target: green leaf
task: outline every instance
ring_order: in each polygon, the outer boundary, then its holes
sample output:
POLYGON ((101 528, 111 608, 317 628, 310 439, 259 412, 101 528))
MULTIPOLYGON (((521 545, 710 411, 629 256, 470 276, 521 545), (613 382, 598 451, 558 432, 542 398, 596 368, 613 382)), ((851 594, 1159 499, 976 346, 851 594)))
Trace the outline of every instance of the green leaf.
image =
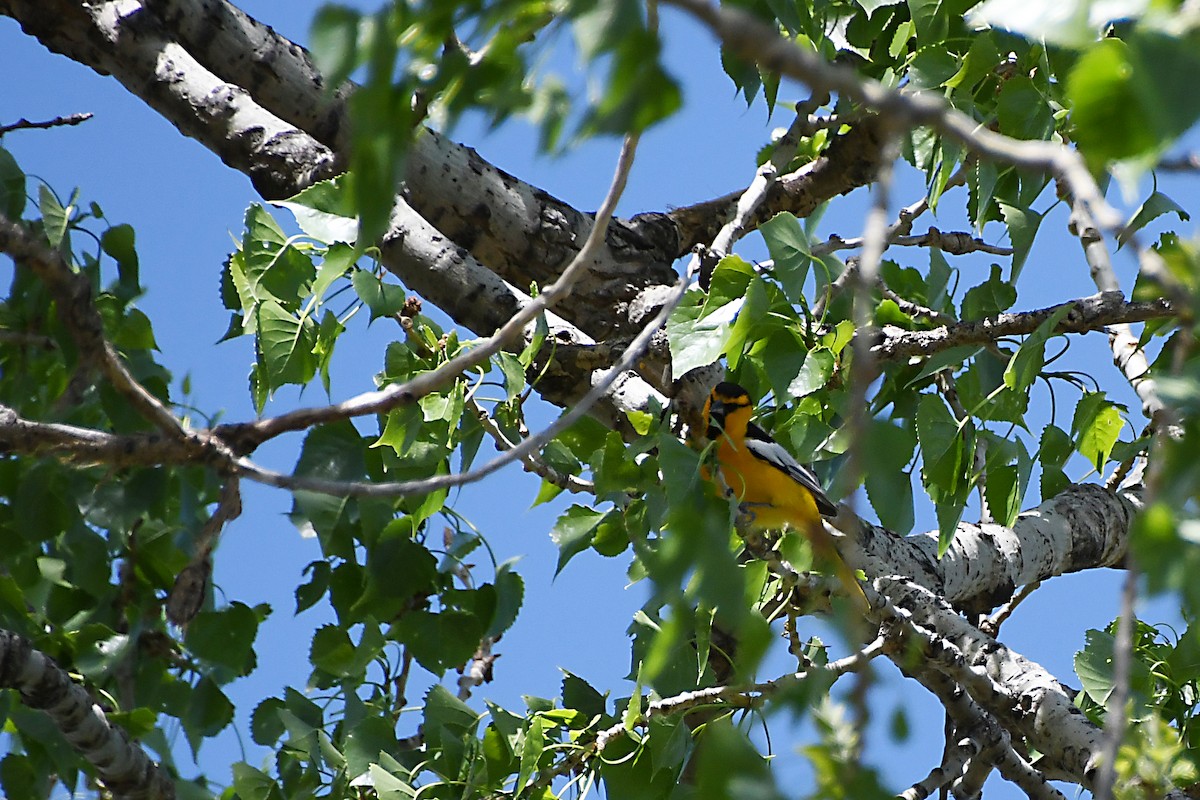
POLYGON ((974 287, 967 292, 962 303, 962 316, 964 320, 978 320, 993 316, 1011 307, 1016 301, 1017 294, 1012 285, 1002 279, 1000 266, 992 264, 989 279, 983 283, 974 287))
POLYGON ((506 401, 510 401, 517 397, 524 389, 526 384, 525 369, 519 358, 511 353, 501 351, 494 356, 494 361, 500 369, 503 379, 506 395, 506 401))
POLYGON ((1072 433, 1075 435, 1079 452, 1093 464, 1098 472, 1102 472, 1104 467, 1124 425, 1119 406, 1106 399, 1103 393, 1086 393, 1077 405, 1072 424, 1072 433))
POLYGON ((944 455, 956 448, 959 440, 959 425, 941 399, 931 394, 922 394, 919 400, 916 418, 916 431, 926 463, 938 460, 944 455))
POLYGON ((319 9, 312 23, 309 42, 315 64, 325 80, 327 89, 333 91, 339 88, 358 64, 358 48, 361 14, 357 11, 340 5, 326 4, 319 9))
POLYGON ((939 529, 938 546, 938 554, 939 558, 947 552, 955 534, 965 508, 965 498, 955 498, 947 503, 936 503, 935 512, 938 522, 939 529))
POLYGON ((312 287, 312 301, 318 303, 322 301, 325 294, 335 281, 345 276, 355 262, 358 255, 354 249, 348 245, 338 243, 330 246, 326 252, 312 287))
MULTIPOLYGON (((1074 666, 1083 690, 1094 701, 1107 709, 1115 689, 1114 666, 1114 637, 1109 633, 1093 629, 1085 632, 1085 648, 1075 653, 1074 666)), ((1129 680, 1135 706, 1134 714, 1139 718, 1146 713, 1147 690, 1153 687, 1153 678, 1147 666, 1136 656, 1131 660, 1129 680)))
POLYGON ((510 562, 502 565, 497 569, 495 580, 496 598, 496 608, 495 615, 487 632, 488 637, 496 638, 508 630, 516 620, 524 599, 525 586, 523 578, 517 573, 513 571, 510 562))
POLYGON ((465 734, 472 734, 481 716, 463 702, 452 695, 442 685, 435 685, 430 689, 425 698, 423 729, 426 739, 432 748, 440 749, 461 742, 465 734))
POLYGON ((281 800, 283 796, 277 784, 270 776, 258 769, 243 762, 236 762, 232 765, 233 781, 233 788, 240 800, 281 800))
MULTIPOLYGON (((294 473, 301 476, 341 481, 363 480, 366 470, 362 438, 349 420, 345 420, 311 429, 305 438, 294 473)), ((322 539, 322 544, 327 552, 339 553, 349 549, 349 543, 335 541, 331 538, 347 509, 353 501, 349 498, 299 490, 294 493, 293 521, 300 525, 307 521, 322 539)))
POLYGON ((780 282, 789 301, 793 303, 799 302, 803 296, 804 286, 812 260, 810 243, 804 230, 795 216, 789 212, 781 212, 759 228, 774 264, 774 271, 780 282))
POLYGON ((260 745, 268 747, 272 746, 283 736, 285 729, 283 724, 279 717, 279 711, 285 707, 284 701, 275 697, 269 697, 262 701, 254 710, 251 716, 251 733, 253 741, 260 745))
POLYGON ((1054 425, 1048 425, 1043 431, 1039 443, 1038 460, 1042 467, 1041 484, 1041 494, 1043 501, 1052 498, 1071 484, 1062 468, 1074 450, 1072 439, 1066 432, 1054 425))
POLYGON ((254 653, 252 648, 258 629, 259 619, 254 610, 240 602, 235 601, 226 608, 218 611, 201 611, 188 626, 185 641, 189 650, 199 657, 214 664, 226 667, 238 675, 247 675, 254 665, 254 653))
POLYGON ((835 357, 832 351, 824 348, 817 348, 809 351, 796 377, 789 385, 787 391, 788 396, 795 398, 800 398, 824 388, 829 382, 835 370, 835 357))
MULTIPOLYGON (((349 180, 343 175, 330 180, 322 181, 312 185, 285 201, 273 202, 276 206, 287 209, 293 213, 300 228, 308 235, 321 242, 328 244, 338 242, 350 245, 355 243, 358 231, 358 223, 349 189, 349 180)), ((318 25, 321 14, 331 9, 326 5, 318 14, 318 25)))
POLYGON ((42 222, 47 239, 53 248, 59 247, 65 236, 69 225, 72 209, 64 208, 59 202, 52 191, 42 183, 39 187, 39 209, 42 215, 42 222))
POLYGON ((560 551, 554 575, 558 575, 573 557, 590 546, 597 526, 604 517, 605 513, 585 506, 573 505, 560 516, 551 530, 550 537, 560 551))
POLYGON ((721 355, 731 328, 731 321, 741 305, 741 300, 735 300, 702 318, 702 307, 681 304, 671 314, 666 327, 669 347, 672 359, 672 373, 679 377, 694 368, 715 362, 721 355))
POLYGON ((865 487, 872 507, 884 526, 897 533, 904 535, 911 531, 915 522, 912 477, 905 469, 913 459, 917 439, 912 429, 899 427, 886 421, 872 420, 863 451, 866 461, 865 487))
POLYGON ((425 546, 411 538, 412 521, 400 518, 389 523, 369 547, 366 561, 367 573, 366 590, 353 606, 352 613, 355 617, 369 616, 385 619, 402 612, 412 598, 427 595, 435 591, 438 583, 437 559, 425 546))
POLYGON ((1200 59, 1195 34, 1175 36, 1140 29, 1126 41, 1108 37, 1091 46, 1075 64, 1066 82, 1074 139, 1091 165, 1102 165, 1110 161, 1157 154, 1165 150, 1174 139, 1188 130, 1200 114, 1200 99, 1195 91, 1194 76, 1200 72, 1200 59))
POLYGON ((1068 304, 1059 308, 1024 340, 1004 371, 1004 382, 1007 387, 1017 392, 1025 393, 1041 373, 1045 363, 1045 345, 1059 324, 1072 310, 1073 306, 1068 304))
POLYGON ((675 113, 683 103, 678 85, 662 67, 659 61, 661 44, 657 35, 645 29, 629 31, 622 37, 613 57, 606 89, 585 117, 581 128, 585 135, 596 133, 621 134, 632 131, 643 131, 675 113))
MULTIPOLYGON (((253 301, 272 299, 290 310, 298 310, 301 300, 307 295, 315 274, 315 268, 310 257, 290 245, 281 228, 268 211, 258 204, 252 204, 247 210, 244 221, 245 229, 242 237, 240 254, 244 268, 245 290, 253 301)), ((243 310, 248 312, 254 309, 252 303, 244 299, 243 310)))
POLYGON ((997 103, 997 114, 1000 132, 1011 137, 1020 139, 1043 140, 1049 138, 1055 127, 1053 111, 1047 99, 1028 76, 1019 75, 1008 79, 1002 83, 997 103))
POLYGON ((743 297, 750 282, 756 275, 755 268, 739 256, 732 254, 720 259, 713 271, 707 295, 704 300, 702 315, 703 317, 733 301, 743 297))
POLYGON ((80 630, 75 638, 74 644, 77 654, 74 665, 77 671, 89 679, 97 682, 111 675, 113 670, 130 657, 130 637, 126 634, 115 633, 105 625, 91 624, 80 630))
POLYGON ((568 671, 564 670, 564 675, 561 692, 564 708, 579 710, 589 720, 599 717, 603 718, 607 714, 606 707, 606 697, 581 678, 568 671))
POLYGON ((0 147, 0 212, 10 220, 19 220, 23 215, 27 200, 26 193, 26 181, 25 176, 16 161, 6 149, 0 147))
POLYGON ((405 303, 406 295, 403 287, 383 281, 373 273, 365 270, 357 269, 352 273, 352 284, 357 294, 370 309, 372 321, 381 317, 390 317, 400 312, 405 303))
POLYGON ((394 767, 391 771, 385 769, 378 764, 371 763, 368 770, 374 793, 380 800, 410 800, 417 797, 417 789, 412 785, 411 778, 407 778, 398 776, 394 767))
POLYGON ((1016 464, 997 465, 993 463, 992 453, 1001 449, 994 439, 989 439, 987 474, 987 482, 985 492, 988 507, 994 519, 1000 524, 1010 528, 1020 513, 1032 470, 1033 460, 1020 440, 1016 440, 1016 464))
POLYGON ((783 796, 776 787, 768 762, 743 733, 734 726, 729 716, 723 716, 705 725, 696 757, 699 767, 696 778, 696 798, 711 799, 737 797, 753 797, 759 800, 773 800, 783 796))
POLYGON ((447 669, 464 665, 475 652, 486 631, 484 622, 474 614, 459 610, 451 609, 436 613, 420 610, 410 611, 392 625, 388 637, 403 643, 411 654, 421 666, 437 675, 441 675, 447 669))
POLYGON ((135 232, 131 225, 118 225, 105 230, 101 237, 101 248, 117 262, 118 272, 118 284, 123 299, 131 299, 141 293, 139 273, 139 262, 135 247, 135 232))
MULTIPOLYGON (((343 746, 343 751, 346 759, 348 776, 352 779, 367 772, 380 761, 380 753, 395 753, 398 748, 393 721, 377 715, 370 715, 354 723, 346 734, 343 746)), ((412 797, 414 793, 410 789, 407 794, 401 794, 400 797, 412 797)), ((375 784, 376 793, 381 799, 380 786, 375 784)), ((392 776, 392 781, 403 786, 403 782, 392 776)), ((400 786, 392 789, 403 791, 400 786)))
POLYGON ((1190 220, 1190 214, 1182 207, 1166 195, 1158 191, 1154 191, 1138 209, 1118 236, 1118 243, 1119 247, 1127 243, 1133 235, 1159 216, 1169 213, 1175 213, 1180 220, 1185 222, 1190 220))
POLYGON ((288 384, 304 385, 315 376, 316 368, 315 350, 317 329, 311 318, 298 319, 274 300, 266 300, 258 305, 257 312, 259 353, 272 391, 288 384))
POLYGON ((318 629, 314 634, 309 654, 309 660, 316 667, 338 677, 347 677, 355 672, 355 648, 346 632, 333 625, 325 625, 318 629))
POLYGON ((1020 208, 999 200, 1000 211, 1008 230, 1013 247, 1012 266, 1009 281, 1014 284, 1020 275, 1043 217, 1039 214, 1027 208, 1020 208))
POLYGON ((181 720, 190 745, 194 755, 199 749, 200 743, 203 738, 215 736, 231 723, 233 719, 234 707, 215 681, 208 677, 202 677, 192 691, 186 711, 181 720))

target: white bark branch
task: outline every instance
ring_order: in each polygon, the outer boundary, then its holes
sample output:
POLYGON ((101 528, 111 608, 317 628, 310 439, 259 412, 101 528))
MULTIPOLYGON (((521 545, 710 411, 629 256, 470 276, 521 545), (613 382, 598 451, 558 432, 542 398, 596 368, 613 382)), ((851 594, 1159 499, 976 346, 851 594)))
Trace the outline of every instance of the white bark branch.
POLYGON ((16 689, 25 705, 46 712, 74 749, 93 766, 101 782, 119 800, 169 800, 175 796, 173 781, 148 756, 143 749, 130 741, 123 730, 109 723, 103 711, 82 687, 72 681, 66 672, 23 637, 10 631, 0 630, 0 687, 16 689))

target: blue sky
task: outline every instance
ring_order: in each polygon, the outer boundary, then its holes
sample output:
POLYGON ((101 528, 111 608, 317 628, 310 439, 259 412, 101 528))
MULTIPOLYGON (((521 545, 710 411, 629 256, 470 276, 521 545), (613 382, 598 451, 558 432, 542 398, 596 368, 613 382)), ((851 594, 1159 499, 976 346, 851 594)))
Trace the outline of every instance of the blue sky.
MULTIPOLYGON (((84 201, 98 201, 111 221, 134 225, 147 294, 139 303, 154 323, 163 361, 178 379, 191 375, 193 406, 232 421, 254 416, 246 381, 253 355, 248 338, 216 345, 229 321, 217 295, 220 266, 240 232, 244 209, 258 199, 246 178, 228 169, 117 84, 42 48, 9 19, 0 17, 0 73, 6 76, 0 124, 88 111, 96 117, 80 127, 13 133, 2 140, 25 170, 65 196, 77 185, 84 201)), ((538 481, 511 466, 496 477, 457 492, 455 507, 487 535, 500 560, 519 555, 528 591, 522 617, 497 647, 496 680, 475 693, 507 707, 519 707, 521 694, 556 696, 564 667, 619 697, 633 688, 621 680, 629 670, 626 628, 644 593, 640 587, 626 588, 626 558, 604 559, 591 552, 576 558, 555 582, 555 549, 546 535, 565 501, 530 509, 538 481)), ((669 10, 663 17, 668 66, 684 84, 685 110, 644 137, 620 213, 659 210, 707 199, 745 185, 753 175, 755 154, 784 116, 769 121, 761 103, 747 110, 711 55, 707 33, 669 10)), ((258 636, 259 672, 231 686, 243 730, 253 703, 290 685, 304 686, 310 633, 328 614, 318 607, 294 619, 292 594, 304 565, 320 556, 315 540, 302 539, 285 516, 291 499, 281 491, 244 483, 244 513, 223 534, 215 578, 221 598, 271 604, 275 611, 258 636)), ((1116 615, 1119 572, 1097 571, 1050 581, 1004 626, 1003 641, 1072 683, 1071 659, 1087 627, 1102 627, 1116 615)), ((558 160, 539 156, 529 128, 514 122, 491 134, 469 118, 453 133, 496 165, 587 211, 598 205, 609 182, 619 142, 596 140, 558 160)), ((913 736, 904 746, 889 743, 883 726, 870 732, 867 752, 896 790, 922 777, 941 752, 942 710, 885 664, 879 665, 882 683, 871 699, 877 720, 885 724, 897 704, 908 708, 913 736)), ((1020 283, 1018 308, 1034 308, 1095 292, 1077 244, 1064 236, 1066 212, 1061 207, 1046 219, 1020 283)), ((393 327, 362 324, 339 344, 333 375, 334 401, 371 389, 387 343, 400 335, 393 327)), ((1071 367, 1095 372, 1119 401, 1137 405, 1113 369, 1102 335, 1072 340, 1071 367)), ((306 0, 284 3, 242 2, 243 9, 302 43, 316 3, 306 0)), ((822 234, 859 235, 868 196, 862 191, 834 203, 821 225, 822 234)), ((202 767, 220 783, 228 779, 221 766, 241 757, 237 740, 227 732, 202 752, 202 767)), ((789 794, 803 794, 805 770, 790 754, 785 722, 771 724, 789 794)), ((301 439, 297 435, 272 442, 256 454, 262 464, 286 470, 293 466, 301 439)), ((920 198, 921 182, 911 170, 902 169, 893 197, 893 209, 920 198)), ((266 413, 326 400, 316 385, 302 395, 281 391, 266 413)), ((966 229, 954 212, 958 194, 946 197, 942 218, 920 220, 916 228, 966 229)), ((989 258, 974 258, 964 270, 964 287, 986 277, 989 258)), ((1123 287, 1130 288, 1135 265, 1127 256, 1117 258, 1123 287)), ((766 256, 757 236, 751 236, 738 251, 750 258, 766 256)), ((992 781, 989 797, 1021 797, 1015 788, 992 781)), ((917 531, 935 527, 930 508, 919 506, 917 531)), ((1165 618, 1166 605, 1158 602, 1144 615, 1153 622, 1165 618)), ((920 268, 921 251, 890 254, 920 268)), ((1036 397, 1033 421, 1047 416, 1045 395, 1036 397)), ((790 86, 780 98, 800 99, 803 88, 790 86)), ((988 241, 1000 242, 1000 228, 987 230, 988 241)), ((1197 205, 1182 192, 1172 195, 1186 206, 1197 205)))

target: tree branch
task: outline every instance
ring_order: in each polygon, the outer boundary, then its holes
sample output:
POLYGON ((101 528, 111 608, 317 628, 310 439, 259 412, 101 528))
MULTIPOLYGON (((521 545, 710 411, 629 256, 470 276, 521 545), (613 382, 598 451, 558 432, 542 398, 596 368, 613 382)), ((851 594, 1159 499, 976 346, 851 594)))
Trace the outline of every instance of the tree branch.
POLYGON ((141 748, 129 741, 124 731, 110 724, 104 713, 83 688, 72 681, 66 672, 33 646, 26 638, 6 630, 0 630, 0 687, 16 689, 27 706, 46 712, 73 748, 91 764, 105 787, 121 800, 169 800, 175 796, 173 781, 148 756, 141 748))
POLYGON ((1094 484, 1075 484, 1037 507, 1023 512, 1010 529, 997 524, 960 523, 945 553, 938 558, 938 531, 903 537, 844 512, 829 523, 845 534, 837 546, 851 568, 863 570, 867 576, 905 575, 919 585, 943 597, 956 608, 982 614, 1011 598, 1016 588, 1048 577, 1092 568, 1121 566, 1127 552, 1131 520, 1140 504, 1136 488, 1114 493, 1094 484))
POLYGON ((13 131, 27 129, 48 129, 63 126, 73 126, 78 125, 92 118, 93 114, 89 112, 83 112, 57 117, 50 120, 33 122, 21 117, 14 123, 0 126, 0 137, 13 131))
POLYGON ((60 253, 54 251, 23 227, 0 214, 0 250, 11 256, 18 267, 30 269, 41 280, 55 300, 58 316, 73 338, 84 363, 99 370, 113 386, 142 416, 168 435, 178 438, 186 438, 190 435, 175 416, 153 395, 138 383, 127 370, 113 346, 105 339, 102 319, 94 304, 90 282, 68 264, 60 253))
MULTIPOLYGON (((1016 776, 1021 787, 1029 780, 1046 786, 1043 773, 1090 788, 1094 779, 1102 734, 1073 703, 1073 693, 1060 684, 1048 671, 976 629, 929 591, 902 578, 880 578, 877 582, 887 599, 878 612, 899 625, 892 637, 901 644, 889 648, 889 655, 903 669, 919 679, 933 669, 966 691, 973 702, 1012 736, 1022 738, 1041 754, 1039 771, 1016 776)), ((946 701, 941 691, 935 691, 953 716, 963 710, 946 701)))
POLYGON ((925 331, 907 331, 895 326, 886 326, 882 329, 866 328, 856 335, 873 338, 872 352, 879 361, 899 360, 929 356, 952 347, 974 344, 988 344, 1004 337, 1030 334, 1065 305, 1072 309, 1055 329, 1055 333, 1083 333, 1117 325, 1177 317, 1175 306, 1163 299, 1144 302, 1126 302, 1120 291, 1106 291, 1101 293, 1055 306, 1025 312, 1005 313, 980 320, 953 323, 925 331))
POLYGON ((743 58, 776 73, 802 81, 813 90, 834 93, 857 102, 904 127, 929 126, 945 136, 961 144, 977 156, 1026 169, 1048 172, 1063 180, 1075 196, 1082 201, 1103 229, 1113 232, 1122 230, 1124 220, 1106 201, 1079 154, 1059 144, 1040 140, 1018 140, 995 132, 954 108, 936 92, 913 93, 888 87, 879 82, 862 78, 850 67, 827 62, 814 51, 804 49, 741 9, 728 5, 717 7, 704 0, 665 0, 670 4, 687 11, 709 27, 726 48, 743 58))

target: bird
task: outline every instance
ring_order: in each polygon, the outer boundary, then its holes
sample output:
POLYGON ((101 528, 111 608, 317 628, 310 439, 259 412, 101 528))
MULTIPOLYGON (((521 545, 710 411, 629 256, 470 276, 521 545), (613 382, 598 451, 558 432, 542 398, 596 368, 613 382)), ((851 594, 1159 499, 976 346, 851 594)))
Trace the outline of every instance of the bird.
MULTIPOLYGON (((746 389, 736 383, 720 382, 711 391, 703 409, 703 422, 708 440, 714 443, 715 462, 721 486, 738 501, 743 523, 753 532, 793 528, 808 538, 817 556, 831 560, 838 577, 852 596, 866 602, 863 589, 836 549, 833 537, 824 527, 822 519, 838 515, 838 506, 828 496, 811 470, 801 464, 781 445, 751 420, 755 405, 746 389)), ((716 483, 710 472, 706 477, 716 483)))

